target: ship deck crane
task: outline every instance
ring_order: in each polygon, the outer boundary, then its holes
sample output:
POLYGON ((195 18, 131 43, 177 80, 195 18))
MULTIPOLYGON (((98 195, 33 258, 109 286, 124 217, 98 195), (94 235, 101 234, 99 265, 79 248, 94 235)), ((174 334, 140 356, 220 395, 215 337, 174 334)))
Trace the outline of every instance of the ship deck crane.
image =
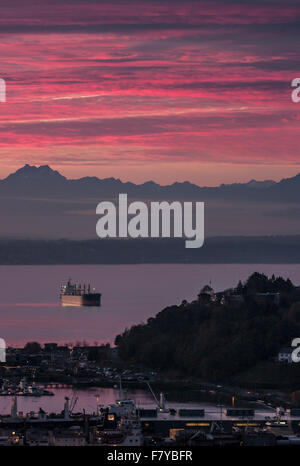
POLYGON ((167 409, 166 411, 165 404, 165 399, 163 393, 160 394, 160 400, 159 402, 149 382, 146 382, 149 389, 151 393, 156 404, 160 410, 161 411, 166 412, 170 411, 167 409))

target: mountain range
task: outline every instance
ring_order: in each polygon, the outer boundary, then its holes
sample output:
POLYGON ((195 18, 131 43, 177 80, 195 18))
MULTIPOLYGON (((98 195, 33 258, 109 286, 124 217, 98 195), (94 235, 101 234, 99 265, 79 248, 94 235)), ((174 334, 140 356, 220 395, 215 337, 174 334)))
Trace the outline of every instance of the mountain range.
POLYGON ((129 197, 143 199, 173 199, 180 200, 184 199, 213 200, 239 199, 247 201, 290 202, 297 202, 300 194, 300 173, 293 177, 276 182, 272 180, 260 181, 252 180, 246 183, 223 184, 217 187, 201 187, 187 181, 183 182, 175 182, 170 185, 163 186, 152 181, 148 181, 142 184, 135 184, 131 182, 123 182, 119 179, 111 178, 84 177, 77 179, 68 179, 47 165, 37 167, 27 164, 0 181, 0 196, 30 196, 37 198, 49 197, 54 198, 95 198, 99 200, 116 196, 120 193, 127 193, 129 197))
POLYGON ((212 236, 237 236, 295 235, 300 234, 300 174, 277 182, 271 180, 261 181, 252 180, 246 183, 223 184, 217 187, 201 187, 187 181, 174 183, 165 187, 150 180, 140 185, 114 178, 85 177, 78 179, 68 179, 47 165, 36 167, 28 164, 0 181, 0 238, 53 239, 96 239, 95 227, 97 222, 96 205, 104 199, 116 199, 120 193, 127 193, 130 200, 179 200, 205 201, 205 238, 212 236))

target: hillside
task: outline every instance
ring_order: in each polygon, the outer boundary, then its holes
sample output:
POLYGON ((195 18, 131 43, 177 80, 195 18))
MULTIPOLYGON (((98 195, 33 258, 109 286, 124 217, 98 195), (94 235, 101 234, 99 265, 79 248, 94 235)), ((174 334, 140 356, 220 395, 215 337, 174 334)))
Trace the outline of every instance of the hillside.
POLYGON ((192 376, 211 381, 231 382, 238 376, 263 361, 273 360, 280 347, 290 345, 291 339, 300 335, 300 291, 288 280, 273 277, 269 278, 259 274, 253 274, 244 285, 239 283, 237 287, 224 295, 240 296, 241 301, 234 304, 224 303, 219 293, 216 300, 204 302, 201 298, 191 303, 183 303, 179 306, 170 306, 160 312, 153 318, 148 319, 147 323, 134 326, 117 336, 115 342, 123 359, 128 362, 139 363, 167 372, 174 372, 180 375, 192 376), (258 293, 280 293, 280 302, 277 306, 272 300, 261 301, 257 299, 258 293))

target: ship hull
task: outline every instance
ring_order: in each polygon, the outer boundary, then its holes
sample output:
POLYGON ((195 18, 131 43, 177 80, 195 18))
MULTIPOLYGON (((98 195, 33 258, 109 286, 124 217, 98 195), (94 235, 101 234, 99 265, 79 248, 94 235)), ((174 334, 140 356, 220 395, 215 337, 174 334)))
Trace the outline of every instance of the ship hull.
POLYGON ((78 295, 61 295, 61 302, 62 306, 66 307, 70 306, 83 307, 81 306, 96 307, 100 307, 101 305, 101 294, 99 293, 94 293, 90 294, 86 293, 88 294, 78 295))

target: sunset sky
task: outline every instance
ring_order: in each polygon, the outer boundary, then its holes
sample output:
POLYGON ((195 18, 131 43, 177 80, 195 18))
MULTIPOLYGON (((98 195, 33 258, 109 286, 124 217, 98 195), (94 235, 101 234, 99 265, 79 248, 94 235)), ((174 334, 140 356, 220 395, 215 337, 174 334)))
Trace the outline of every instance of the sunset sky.
POLYGON ((48 164, 70 178, 84 176, 115 177, 140 183, 152 179, 163 184, 187 180, 204 185, 272 178, 277 180, 300 172, 299 135, 300 105, 291 101, 291 81, 300 75, 300 1, 253 0, 183 1, 165 0, 111 1, 73 0, 11 0, 0 7, 0 77, 7 81, 7 103, 0 103, 0 178, 25 164, 48 164))

